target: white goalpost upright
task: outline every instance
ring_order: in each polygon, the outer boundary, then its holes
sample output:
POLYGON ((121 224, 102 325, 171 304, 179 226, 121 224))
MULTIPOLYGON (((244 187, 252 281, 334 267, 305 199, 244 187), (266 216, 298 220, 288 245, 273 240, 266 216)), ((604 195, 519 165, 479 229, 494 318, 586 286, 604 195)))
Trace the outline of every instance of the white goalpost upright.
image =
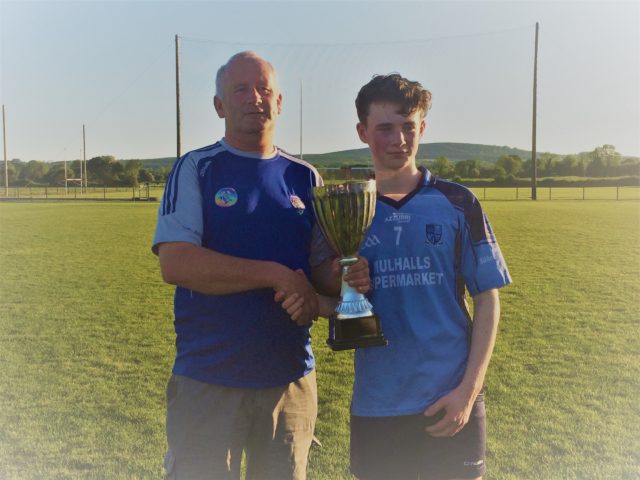
POLYGON ((64 166, 65 186, 65 196, 69 195, 68 194, 68 187, 70 182, 77 182, 80 186, 82 194, 83 180, 83 171, 82 160, 80 160, 80 178, 68 178, 68 172, 66 156, 65 154, 64 166))

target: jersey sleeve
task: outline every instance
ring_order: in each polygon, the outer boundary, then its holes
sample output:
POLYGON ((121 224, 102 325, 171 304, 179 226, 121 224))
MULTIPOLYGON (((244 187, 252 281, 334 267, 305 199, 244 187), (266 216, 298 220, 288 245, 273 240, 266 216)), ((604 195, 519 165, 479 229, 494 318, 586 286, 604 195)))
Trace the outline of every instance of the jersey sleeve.
POLYGON ((309 263, 311 267, 317 266, 328 258, 333 257, 337 255, 329 245, 319 227, 316 223, 313 227, 311 241, 309 263))
POLYGON ((461 266, 466 286, 472 296, 494 288, 500 288, 511 283, 511 278, 497 241, 488 220, 477 199, 474 197, 471 205, 465 208, 462 232, 462 239, 461 266))
POLYGON ((175 164, 168 178, 158 212, 158 218, 152 247, 152 251, 157 254, 160 243, 175 242, 187 242, 199 246, 201 245, 203 229, 202 210, 202 198, 198 180, 197 167, 192 156, 188 154, 179 159, 175 164))

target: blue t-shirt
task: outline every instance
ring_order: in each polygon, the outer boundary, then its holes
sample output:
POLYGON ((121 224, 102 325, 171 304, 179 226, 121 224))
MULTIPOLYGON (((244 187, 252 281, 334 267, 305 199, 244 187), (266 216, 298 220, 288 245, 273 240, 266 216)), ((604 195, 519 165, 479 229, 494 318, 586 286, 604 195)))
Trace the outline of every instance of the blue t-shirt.
POLYGON ((355 352, 355 376, 352 413, 358 416, 391 416, 421 413, 430 405, 456 387, 462 379, 468 359, 472 323, 465 302, 465 285, 471 295, 509 284, 511 279, 489 223, 474 195, 463 186, 433 177, 428 170, 423 170, 424 179, 416 189, 399 202, 378 196, 375 216, 359 253, 368 259, 372 278, 372 288, 368 295, 389 344, 385 347, 360 348, 355 352))
MULTIPOLYGON (((157 252, 158 244, 166 242, 187 242, 231 256, 278 262, 292 269, 303 269, 308 277, 311 265, 318 264, 331 253, 316 226, 309 196, 311 187, 323 184, 319 174, 311 165, 276 149, 273 154, 265 157, 238 151, 222 142, 187 153, 176 162, 168 179, 158 216, 153 248, 157 252)), ((177 356, 173 368, 174 373, 212 384, 246 388, 263 388, 286 384, 307 374, 315 367, 310 342, 309 327, 298 327, 274 299, 273 289, 262 289, 227 295, 206 295, 177 286, 174 301, 177 356)))

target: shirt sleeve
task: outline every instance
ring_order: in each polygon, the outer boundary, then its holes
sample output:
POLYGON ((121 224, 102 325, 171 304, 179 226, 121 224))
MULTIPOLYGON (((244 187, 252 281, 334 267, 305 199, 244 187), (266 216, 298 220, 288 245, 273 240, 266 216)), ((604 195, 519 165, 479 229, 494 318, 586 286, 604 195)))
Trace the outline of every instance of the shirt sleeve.
POLYGON ((465 212, 462 231, 461 260, 462 271, 467 288, 472 296, 494 288, 500 288, 511 283, 511 278, 498 244, 489 222, 478 201, 474 199, 473 204, 465 212))
POLYGON ((186 154, 175 163, 167 181, 160 206, 158 210, 158 218, 152 246, 152 250, 157 256, 159 244, 170 242, 186 242, 201 246, 203 228, 202 211, 202 198, 198 180, 197 167, 194 160, 190 154, 186 154))
POLYGON ((313 227, 310 252, 309 263, 311 267, 317 266, 328 258, 333 257, 337 255, 329 245, 316 222, 313 227))

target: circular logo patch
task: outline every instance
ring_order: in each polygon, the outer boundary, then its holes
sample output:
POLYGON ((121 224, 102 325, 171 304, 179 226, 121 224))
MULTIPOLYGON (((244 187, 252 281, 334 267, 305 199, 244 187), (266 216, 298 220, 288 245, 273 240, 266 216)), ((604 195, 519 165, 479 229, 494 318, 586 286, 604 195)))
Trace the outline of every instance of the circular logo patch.
POLYGON ((224 207, 230 207, 236 204, 238 199, 237 192, 232 188, 221 188, 215 195, 215 202, 217 206, 224 207))

